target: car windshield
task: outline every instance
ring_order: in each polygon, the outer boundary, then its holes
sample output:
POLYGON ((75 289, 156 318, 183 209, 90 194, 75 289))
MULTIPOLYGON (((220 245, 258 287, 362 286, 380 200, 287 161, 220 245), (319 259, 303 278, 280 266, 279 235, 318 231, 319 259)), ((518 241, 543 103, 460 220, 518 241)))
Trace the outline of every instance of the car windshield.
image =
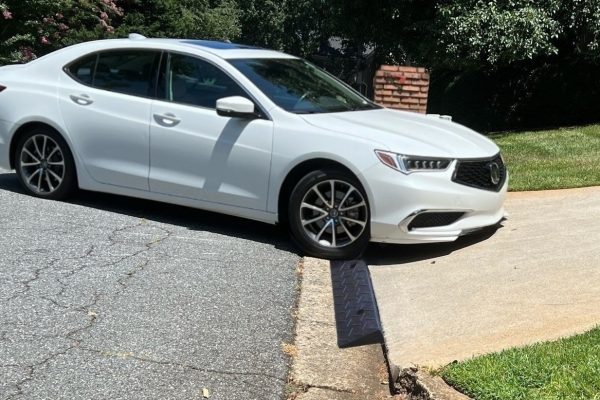
POLYGON ((280 107, 290 112, 298 114, 327 113, 373 109, 380 108, 355 91, 324 71, 304 60, 298 59, 234 59, 229 62, 249 79, 267 96, 280 107))

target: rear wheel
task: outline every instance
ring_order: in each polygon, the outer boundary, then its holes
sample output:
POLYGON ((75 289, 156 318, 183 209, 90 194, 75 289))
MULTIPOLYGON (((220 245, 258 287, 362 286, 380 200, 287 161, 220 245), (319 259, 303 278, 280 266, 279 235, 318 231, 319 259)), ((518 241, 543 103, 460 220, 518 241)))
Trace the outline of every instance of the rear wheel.
POLYGON ((66 199, 77 188, 75 166, 72 155, 67 144, 59 134, 47 128, 35 128, 24 135, 18 142, 15 155, 15 166, 17 175, 24 189, 30 194, 39 197, 56 200, 66 199))
POLYGON ((300 180, 292 192, 288 210, 289 228, 293 239, 305 254, 316 257, 330 259, 350 259, 361 255, 370 240, 370 217, 368 201, 360 182, 351 174, 342 170, 334 169, 322 169, 310 173, 300 180))

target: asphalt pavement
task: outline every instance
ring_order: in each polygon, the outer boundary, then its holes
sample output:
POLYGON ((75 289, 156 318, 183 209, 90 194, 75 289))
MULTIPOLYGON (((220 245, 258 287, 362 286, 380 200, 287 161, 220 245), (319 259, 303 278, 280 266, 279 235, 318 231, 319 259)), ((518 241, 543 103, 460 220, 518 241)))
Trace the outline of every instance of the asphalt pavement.
POLYGON ((103 194, 83 192, 69 202, 46 201, 24 195, 14 174, 0 170, 0 399, 201 399, 207 393, 211 399, 282 399, 284 395, 289 361, 281 350, 282 342, 292 342, 292 316, 297 286, 295 268, 299 259, 285 234, 276 227, 181 207, 103 194))

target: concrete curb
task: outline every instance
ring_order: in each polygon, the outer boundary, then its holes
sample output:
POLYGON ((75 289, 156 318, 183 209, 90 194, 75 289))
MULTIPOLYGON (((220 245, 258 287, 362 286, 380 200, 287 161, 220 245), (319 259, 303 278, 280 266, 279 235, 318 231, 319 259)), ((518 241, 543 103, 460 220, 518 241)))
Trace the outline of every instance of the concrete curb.
POLYGON ((292 357, 292 366, 288 383, 288 400, 382 400, 386 399, 409 400, 469 400, 469 398, 459 393, 449 386, 439 377, 432 376, 416 368, 400 369, 387 362, 381 344, 342 349, 338 348, 331 280, 330 265, 327 261, 311 258, 303 258, 298 266, 298 275, 300 283, 300 293, 297 306, 296 316, 295 340, 293 345, 286 345, 284 351, 292 357), (389 383, 391 377, 395 391, 395 395, 391 394, 389 383))
POLYGON ((288 384, 288 400, 379 400, 392 398, 389 385, 389 377, 381 344, 343 349, 338 348, 331 278, 331 269, 328 261, 311 258, 304 258, 299 266, 298 273, 301 286, 296 317, 295 340, 292 351, 286 352, 292 356, 292 366, 288 384))
POLYGON ((413 400, 470 400, 470 398, 450 387, 441 377, 433 376, 422 370, 415 368, 406 368, 400 373, 395 381, 397 390, 407 398, 413 400))

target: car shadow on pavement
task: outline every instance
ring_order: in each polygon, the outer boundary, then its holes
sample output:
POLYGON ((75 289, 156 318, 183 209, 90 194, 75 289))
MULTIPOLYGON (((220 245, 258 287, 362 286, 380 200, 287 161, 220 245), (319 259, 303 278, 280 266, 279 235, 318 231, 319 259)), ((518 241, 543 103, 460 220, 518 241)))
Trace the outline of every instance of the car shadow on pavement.
MULTIPOLYGON (((80 191, 67 203, 69 203, 163 223, 181 226, 191 230, 210 232, 268 244, 272 245, 278 249, 299 254, 284 228, 250 220, 177 205, 96 192, 80 191)), ((493 236, 504 225, 500 224, 475 233, 461 237, 457 241, 448 243, 412 245, 398 245, 371 243, 363 257, 367 265, 387 265, 402 264, 436 258, 445 255, 486 240, 493 236)), ((15 173, 0 173, 0 189, 20 194, 26 195, 18 181, 15 173)))
MULTIPOLYGON (((197 209, 165 203, 122 196, 82 190, 76 193, 67 203, 93 208, 157 222, 180 226, 192 230, 210 232, 272 245, 278 249, 298 254, 298 250, 294 246, 285 229, 281 227, 259 222, 197 209)), ((0 177, 0 189, 19 194, 26 195, 19 182, 15 173, 2 173, 0 177)))
POLYGON ((432 259, 447 255, 459 250, 490 239, 498 230, 504 228, 503 221, 497 225, 482 229, 482 230, 460 237, 455 242, 410 245, 399 245, 371 243, 363 256, 363 258, 368 265, 393 265, 404 264, 432 259))

